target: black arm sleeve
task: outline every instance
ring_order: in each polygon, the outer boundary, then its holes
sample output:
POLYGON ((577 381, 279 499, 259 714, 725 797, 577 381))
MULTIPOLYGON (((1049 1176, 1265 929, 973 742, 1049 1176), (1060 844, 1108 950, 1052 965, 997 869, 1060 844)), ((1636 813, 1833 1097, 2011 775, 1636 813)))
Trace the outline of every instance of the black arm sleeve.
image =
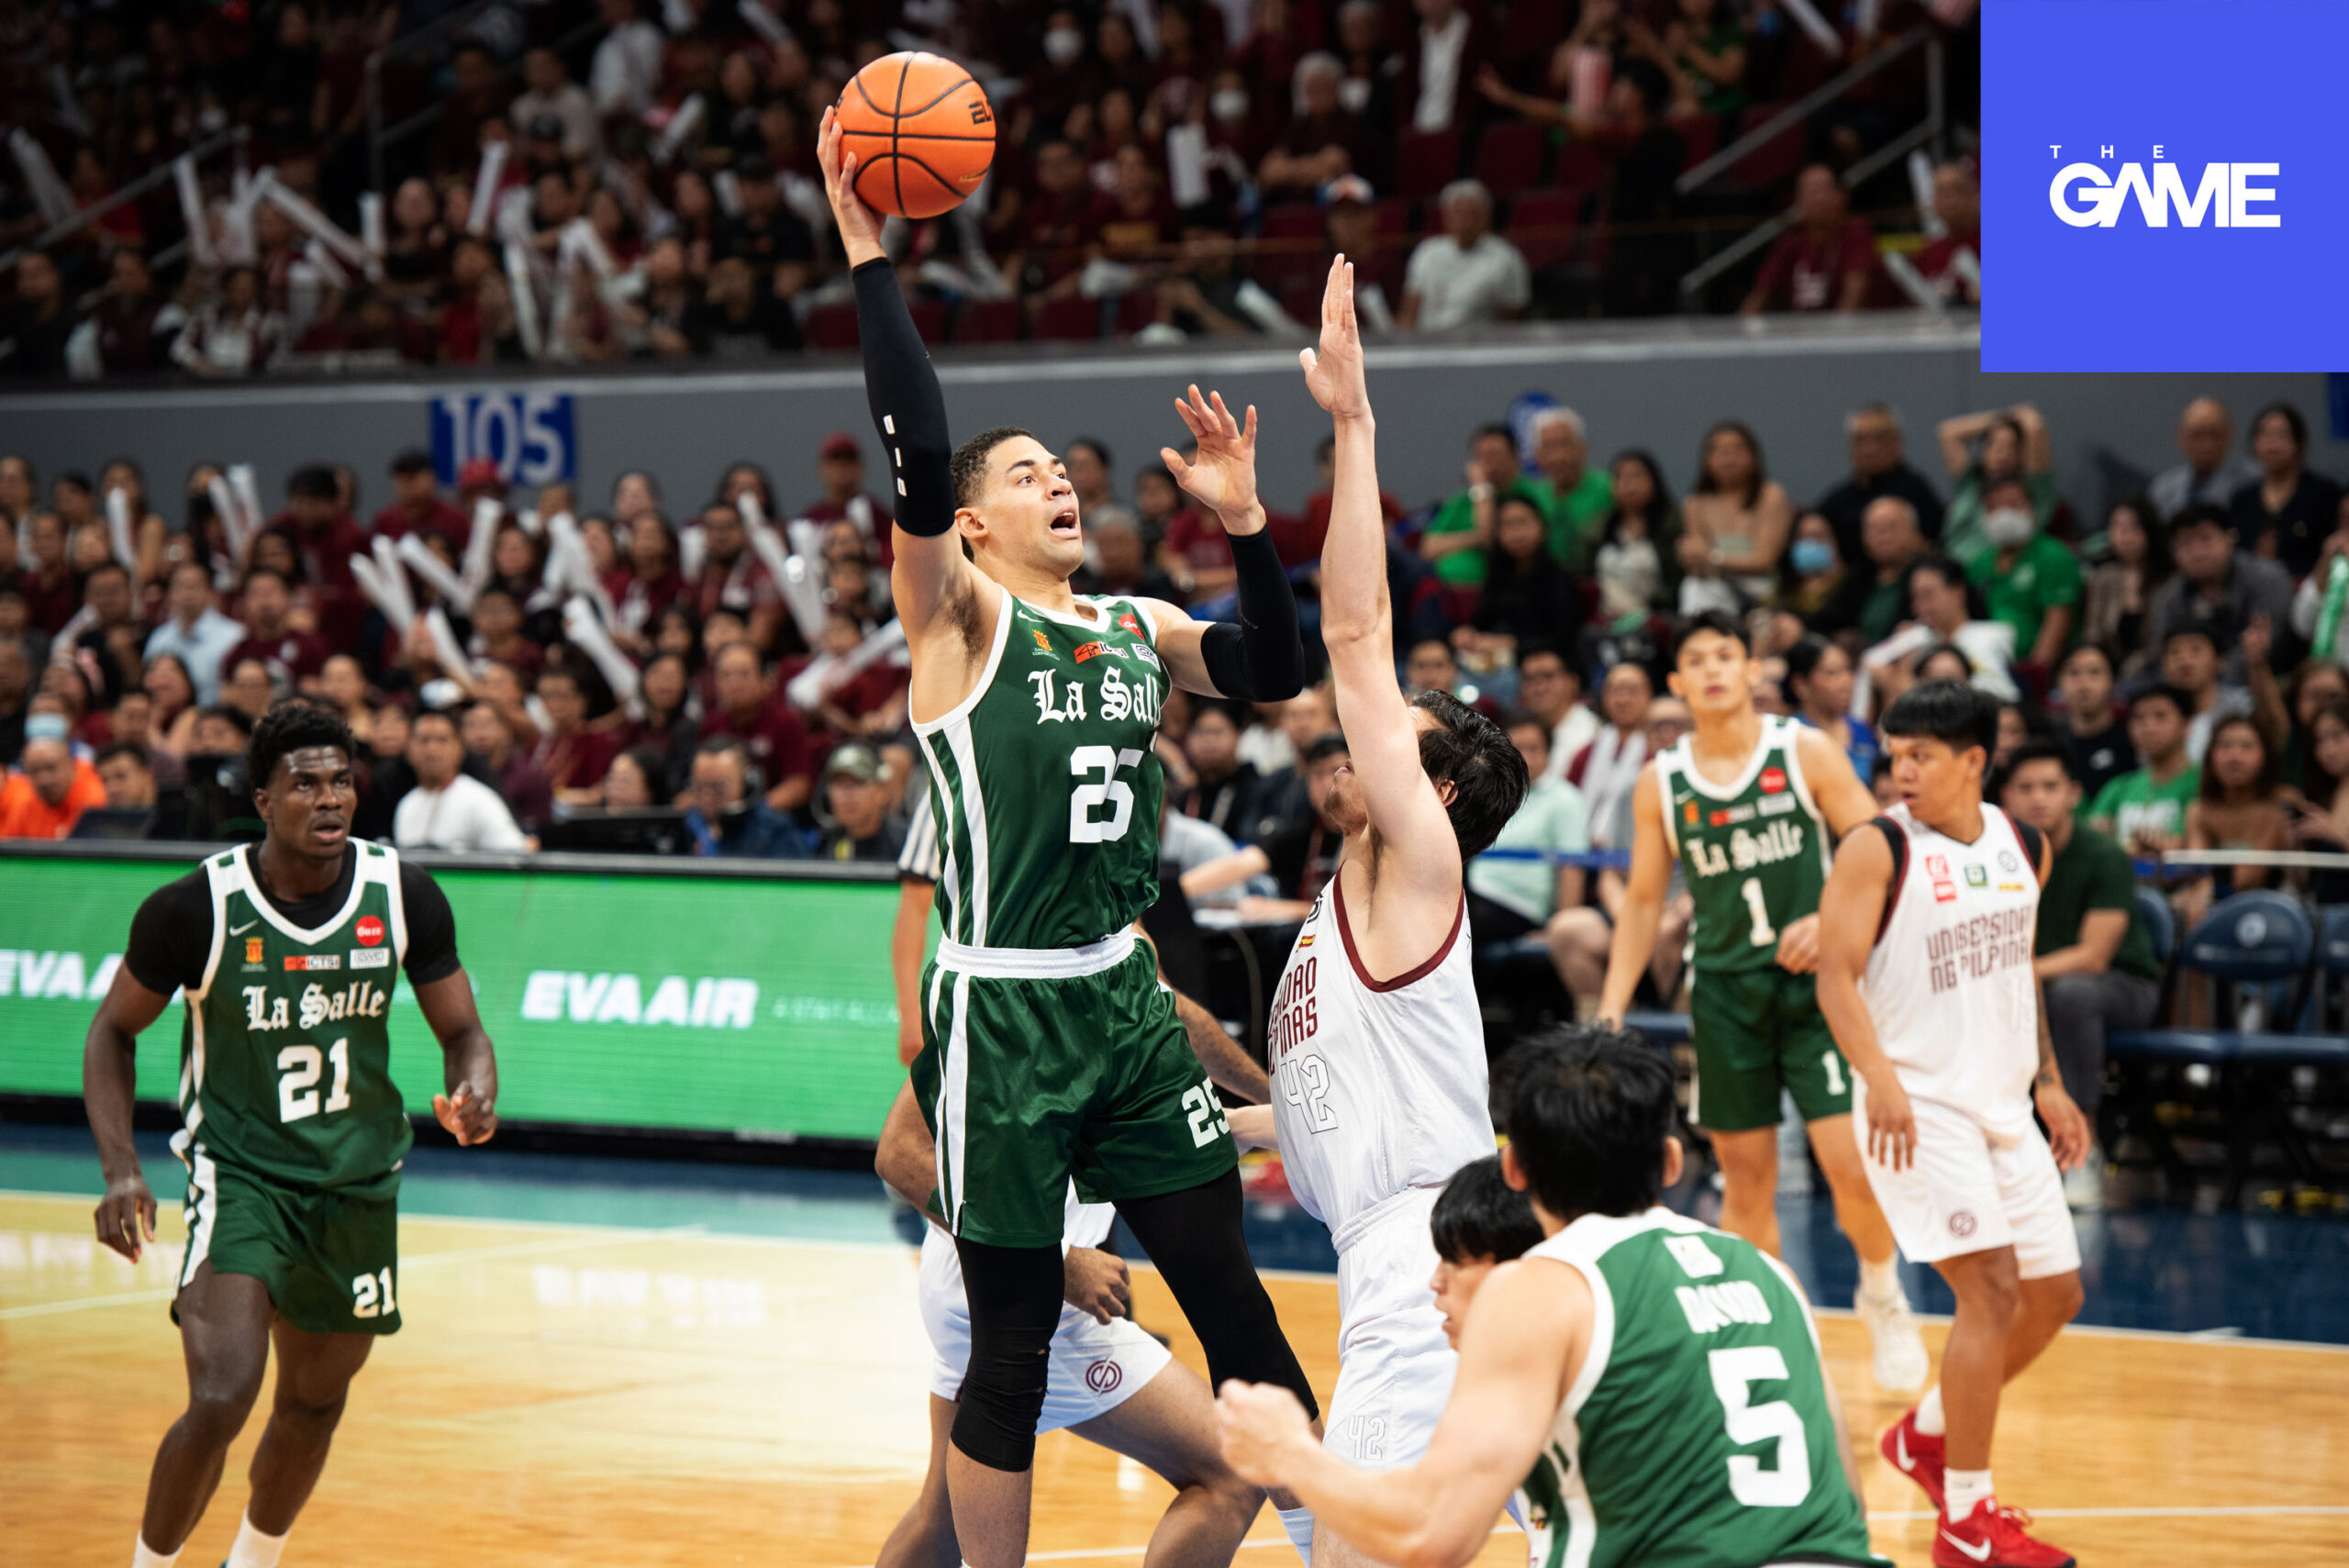
POLYGON ((952 448, 941 392, 932 365, 909 315, 889 261, 877 259, 856 267, 852 274, 870 411, 889 459, 897 498, 892 503, 896 526, 916 536, 937 537, 952 529, 955 509, 949 473, 952 448))
POLYGON ((199 987, 213 940, 213 919, 210 896, 205 873, 200 867, 196 873, 173 881, 146 897, 135 915, 123 962, 133 978, 147 989, 167 998, 176 991, 199 987))
POLYGON ((1210 678, 1223 695, 1255 702, 1283 701, 1297 695, 1304 685, 1304 656, 1294 594, 1267 528, 1250 535, 1231 537, 1229 541, 1237 575, 1238 623, 1219 622, 1209 625, 1202 635, 1201 654, 1210 678))
POLYGON ((404 861, 399 867, 407 946, 401 963, 412 985, 429 984, 456 973, 460 966, 453 914, 444 894, 424 869, 404 861))

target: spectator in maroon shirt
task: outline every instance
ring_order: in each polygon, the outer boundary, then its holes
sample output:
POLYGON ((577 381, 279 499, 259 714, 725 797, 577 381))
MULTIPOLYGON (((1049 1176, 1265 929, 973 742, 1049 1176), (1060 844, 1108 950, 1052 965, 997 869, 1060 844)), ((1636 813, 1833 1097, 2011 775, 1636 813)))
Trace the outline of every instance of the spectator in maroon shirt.
POLYGON ((1962 251, 1969 255, 1977 279, 1981 244, 1978 187, 1972 165, 1962 159, 1940 164, 1933 173, 1932 205, 1947 232, 1928 243, 1914 259, 1918 272, 1946 301, 1979 306, 1980 298, 1976 283, 1959 270, 1957 258, 1962 251))
POLYGON ((495 703, 482 699, 464 709, 460 727, 464 747, 483 762, 497 790, 525 831, 534 834, 553 814, 553 792, 546 776, 515 744, 515 736, 495 703))
POLYGON ((545 774, 558 800, 570 804, 600 804, 601 782, 617 750, 613 736, 587 728, 589 700, 577 673, 560 666, 547 669, 539 677, 535 690, 548 717, 548 728, 538 736, 528 752, 530 762, 545 774))
POLYGON ((734 643, 721 650, 711 662, 715 704, 700 728, 704 740, 723 737, 740 740, 763 774, 766 802, 779 811, 794 811, 807 804, 812 791, 814 762, 806 726, 790 706, 769 691, 757 651, 747 643, 734 643))
POLYGON ((99 356, 106 376, 149 374, 169 367, 171 344, 189 317, 186 311, 156 289, 149 264, 139 250, 127 247, 117 250, 112 260, 110 282, 106 294, 91 316, 99 356))
POLYGON ((524 617, 520 602, 510 591, 494 584, 479 594, 473 610, 473 653, 512 670, 526 687, 536 682, 544 664, 544 651, 540 644, 523 633, 524 617))
POLYGON ((356 647, 366 608, 350 565, 351 556, 369 550, 367 535, 341 506, 340 484, 332 466, 314 465, 295 470, 287 482, 287 506, 269 523, 269 531, 285 538, 299 556, 302 574, 315 596, 319 633, 336 647, 356 647))
POLYGON ((750 547, 748 533, 738 509, 728 502, 706 507, 701 518, 705 562, 693 592, 695 606, 705 623, 721 608, 743 617, 751 642, 763 656, 775 651, 783 626, 784 611, 778 587, 750 547))
POLYGON ((1873 232, 1865 219, 1849 215, 1846 195, 1837 175, 1825 164, 1812 164, 1800 172, 1797 193, 1798 223, 1776 241, 1740 312, 1750 315, 1776 309, 1806 312, 1858 310, 1865 306, 1878 265, 1873 232))
POLYGON ((68 533, 62 519, 55 511, 44 509, 32 512, 27 534, 29 558, 17 584, 26 601, 28 625, 45 638, 55 636, 72 618, 79 607, 81 595, 78 576, 70 566, 67 550, 68 533))
POLYGON ((864 492, 864 468, 860 440, 849 431, 838 430, 826 437, 818 452, 818 473, 825 494, 800 512, 800 517, 824 525, 842 518, 854 525, 866 548, 867 556, 885 569, 892 564, 891 533, 894 516, 885 502, 864 492))
POLYGON ((440 495, 432 459, 422 450, 409 450, 395 459, 389 469, 395 500, 377 513, 373 522, 373 533, 396 539, 408 534, 437 533, 446 538, 461 555, 470 537, 470 517, 440 495))
POLYGON ((1296 67, 1292 90, 1295 112, 1285 133, 1259 166, 1259 179, 1267 195, 1310 195, 1327 183, 1349 172, 1368 176, 1376 161, 1371 136, 1360 119, 1342 106, 1343 65, 1334 55, 1318 53, 1307 56, 1296 67))
POLYGON ((319 675, 333 649, 318 634, 294 629, 287 619, 292 606, 291 588, 282 573, 261 566, 249 573, 243 588, 241 617, 248 636, 228 651, 221 667, 232 671, 244 660, 254 659, 264 664, 280 691, 288 691, 319 675))
POLYGON ((1003 272, 1024 295, 1050 295, 1072 291, 1084 259, 1084 251, 1096 237, 1107 199, 1092 186, 1079 150, 1063 139, 1047 141, 1037 152, 1035 165, 1036 192, 1027 206, 1026 220, 1003 272))

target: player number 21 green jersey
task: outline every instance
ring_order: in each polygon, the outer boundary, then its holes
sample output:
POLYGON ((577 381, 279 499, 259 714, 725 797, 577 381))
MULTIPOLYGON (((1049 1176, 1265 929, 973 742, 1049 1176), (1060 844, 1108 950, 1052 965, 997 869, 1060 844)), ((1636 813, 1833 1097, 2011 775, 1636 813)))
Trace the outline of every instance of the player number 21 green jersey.
POLYGON ((1747 1242, 1659 1207, 1630 1217, 1584 1216, 1526 1254, 1573 1263, 1589 1283, 1595 1303, 1591 1339, 1583 1364, 1543 1450, 1518 1495, 1531 1533, 1533 1568, 1751 1568, 1793 1561, 1876 1565, 1865 1517, 1842 1465, 1815 1329, 1804 1301, 1778 1264, 1747 1242))
POLYGON ((1756 969, 1775 963, 1780 937, 1787 924, 1817 913, 1831 851, 1827 828, 1805 780, 1796 751, 1799 727, 1791 718, 1765 715, 1761 740, 1737 780, 1722 786, 1698 774, 1687 736, 1654 762, 1667 843, 1682 862, 1694 906, 1693 963, 1698 972, 1724 973, 1756 969))
POLYGON ((1066 948, 1094 942, 1126 928, 1158 897, 1163 773, 1152 745, 1168 680, 1154 647, 1154 625, 1140 602, 1123 598, 1079 598, 1077 617, 1044 610, 1003 592, 987 663, 974 692, 949 715, 913 726, 929 764, 942 875, 938 886, 945 938, 969 946, 1016 949, 1066 948))

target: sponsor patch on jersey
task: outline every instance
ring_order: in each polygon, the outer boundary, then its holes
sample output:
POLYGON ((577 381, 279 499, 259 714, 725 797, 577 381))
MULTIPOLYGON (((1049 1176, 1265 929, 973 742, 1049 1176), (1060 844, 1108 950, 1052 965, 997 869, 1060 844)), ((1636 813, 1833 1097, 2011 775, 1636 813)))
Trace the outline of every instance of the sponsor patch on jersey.
POLYGON ((1131 612, 1124 612, 1119 616, 1118 624, 1121 628, 1141 636, 1141 628, 1137 618, 1131 612))
POLYGON ((249 966, 261 966, 263 961, 263 939, 258 935, 245 938, 245 963, 249 966))
POLYGON ((1998 891, 2004 893, 2021 893, 2028 891, 2026 885, 2019 882, 2002 882, 1998 884, 1998 891))
POLYGON ((1095 640, 1079 646, 1073 651, 1073 658, 1078 662, 1082 663, 1111 651, 1102 641, 1095 640))
POLYGON ((1138 643, 1131 648, 1133 656, 1163 671, 1163 667, 1154 650, 1145 643, 1138 643))
POLYGON ((2003 872, 2010 873, 2019 872, 2021 868, 2020 860, 2011 850, 2002 850, 1998 852, 1998 868, 2003 872))
POLYGON ((1297 950, 1301 951, 1312 947, 1315 939, 1313 935, 1309 933, 1300 937, 1297 943, 1297 950))
POLYGON ((1988 873, 1987 868, 1977 863, 1969 863, 1965 869, 1965 879, 1968 885, 1979 888, 1988 886, 1988 873))
POLYGON ((390 967, 392 953, 388 948, 379 948, 354 950, 350 956, 350 966, 351 970, 385 969, 390 967))
POLYGON ((355 927, 355 938, 363 948, 373 948, 381 945, 385 937, 385 927, 381 919, 372 915, 360 918, 355 927))
POLYGON ((1930 854, 1924 857, 1925 865, 1932 884, 1933 895, 1937 902, 1952 902, 1956 899, 1957 894, 1949 862, 1944 855, 1930 854))
POLYGON ((1787 776, 1782 769, 1773 766, 1764 770, 1759 776, 1759 787, 1765 795, 1776 795, 1784 793, 1788 787, 1787 776))
POLYGON ((1710 825, 1717 827, 1749 821, 1756 815, 1753 805, 1742 803, 1712 811, 1709 818, 1710 825))
POLYGON ((283 966, 285 972, 324 971, 338 970, 342 966, 340 954, 296 954, 284 957, 283 966))
POLYGON ((1755 808, 1759 816, 1767 817, 1791 814, 1798 808, 1798 799, 1791 795, 1778 795, 1761 799, 1755 803, 1755 808))
POLYGON ((1031 628, 1031 634, 1039 649, 1048 652, 1052 651, 1052 644, 1046 633, 1040 629, 1031 628))
POLYGON ((1687 825, 1691 827, 1698 826, 1700 820, 1700 810, 1694 799, 1684 803, 1684 818, 1687 825))

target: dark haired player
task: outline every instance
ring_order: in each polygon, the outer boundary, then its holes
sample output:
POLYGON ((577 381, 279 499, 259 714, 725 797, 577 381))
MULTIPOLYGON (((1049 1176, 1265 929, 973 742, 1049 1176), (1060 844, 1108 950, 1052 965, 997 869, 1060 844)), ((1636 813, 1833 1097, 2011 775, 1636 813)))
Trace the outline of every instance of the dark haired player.
MULTIPOLYGON (((1527 764, 1498 726, 1442 690, 1406 699, 1397 683, 1371 409, 1352 295, 1352 268, 1333 261, 1323 302, 1319 353, 1303 351, 1308 389, 1335 421, 1334 494, 1322 561, 1322 629, 1350 760, 1336 772, 1324 814, 1345 839, 1338 868, 1308 912, 1275 992, 1267 1044, 1273 1116, 1287 1182, 1302 1207, 1330 1227, 1338 1253, 1341 1369, 1326 1424, 1331 1451, 1371 1469, 1408 1463, 1423 1452, 1449 1393, 1456 1362, 1428 1283, 1436 1262, 1427 1220, 1442 1183, 1493 1149, 1486 1051, 1465 932, 1464 863, 1491 843, 1523 800, 1527 764)), ((1317 1531, 1309 1553, 1317 1568, 1363 1561, 1346 1541, 1317 1531)), ((1285 1516, 1297 1540, 1306 1521, 1285 1516)))
POLYGON ((1673 859, 1680 861, 1693 902, 1690 1026, 1697 1064, 1689 1117, 1710 1139, 1724 1178, 1720 1224, 1775 1255, 1780 1251, 1776 1203, 1781 1094, 1790 1092, 1831 1191, 1836 1216, 1860 1261, 1854 1307, 1873 1338, 1873 1374, 1882 1388, 1906 1392, 1922 1385, 1931 1364, 1898 1280, 1894 1239, 1871 1193, 1851 1129, 1851 1078, 1814 998, 1820 900, 1834 835, 1847 833, 1874 816, 1876 803, 1840 748, 1820 729, 1755 710, 1753 692, 1762 674, 1740 618, 1716 610, 1693 617, 1680 631, 1668 684, 1690 706, 1694 730, 1649 763, 1634 789, 1632 864, 1597 1016, 1619 1026, 1651 959, 1673 859))
POLYGON ((974 1568, 1014 1568, 1025 1559, 1034 1444, 1063 1288, 1064 1201, 1072 1176, 1083 1199, 1115 1203, 1197 1333, 1213 1373, 1271 1379, 1310 1396, 1246 1250, 1234 1145, 1219 1106, 1134 922, 1159 894, 1158 828, 1164 783, 1152 742, 1167 686, 1255 701, 1285 700, 1301 689, 1303 659, 1293 597, 1255 495, 1253 410, 1244 425, 1193 391, 1178 406, 1200 450, 1195 463, 1163 453, 1176 477, 1231 536, 1240 621, 1204 626, 1158 600, 1074 596, 1068 582, 1084 562, 1078 503, 1063 464, 1029 432, 997 427, 953 448, 936 381, 829 110, 818 150, 852 273, 869 402, 896 489, 893 595, 911 651, 910 717, 932 776, 943 938, 921 986, 923 1044, 910 1075, 935 1142, 942 1218, 953 1233, 971 1312, 971 1351, 945 1464, 958 1543, 974 1568))
POLYGON ((2078 1164, 2091 1141, 2085 1119, 2064 1088, 2040 1001, 2033 961, 2035 916, 2054 851, 2043 833, 1982 801, 1983 774, 1997 741, 1998 703, 1970 686, 1946 681, 1920 684, 1897 700, 1880 721, 1902 800, 1840 846, 1822 905, 1818 999, 1858 1081, 1853 1114, 1866 1153, 1866 1173, 1903 1251, 1941 1273, 1956 1299, 1939 1385, 1882 1437, 1881 1449, 1940 1508, 1931 1559, 1940 1568, 2070 1568, 2072 1556, 2027 1534, 2028 1517, 1998 1505, 1989 1465, 2001 1387, 2032 1363, 2080 1307, 2080 1256, 2058 1168, 2078 1164), (2034 1102, 2054 1142, 2033 1120, 2034 1102))
POLYGON ((1456 1351, 1475 1296, 1497 1265, 1517 1259, 1545 1239, 1524 1192, 1509 1184, 1497 1152, 1463 1166, 1443 1187, 1431 1210, 1429 1229, 1439 1262, 1431 1282, 1448 1340, 1456 1351))
POLYGON ((495 1129, 496 1065, 457 951, 451 910, 430 877, 384 846, 351 839, 355 741, 338 715, 295 700, 274 706, 254 728, 246 757, 264 839, 221 853, 147 897, 135 917, 124 960, 85 1039, 83 1091, 106 1186, 95 1216, 98 1240, 135 1262, 155 1235, 156 1207, 131 1140, 135 1041, 179 990, 186 996, 179 1093, 184 1123, 172 1146, 189 1168, 186 1258, 172 1310, 183 1337, 189 1380, 189 1407, 165 1436, 153 1465, 133 1564, 156 1568, 173 1562, 220 1481, 226 1452, 256 1400, 273 1341, 278 1361, 273 1406, 249 1473, 252 1491, 228 1562, 232 1568, 274 1568, 289 1529, 321 1473, 350 1383, 379 1336, 400 1328, 395 1206, 400 1164, 414 1137, 390 1072, 389 1001, 402 970, 444 1054, 444 1092, 432 1096, 437 1119, 465 1146, 485 1141, 495 1129))
POLYGON ((1544 1240, 1485 1279, 1466 1318, 1453 1392, 1422 1460, 1376 1474, 1345 1462, 1313 1438, 1301 1407, 1282 1389, 1226 1383, 1218 1400, 1227 1457, 1244 1479, 1291 1489, 1313 1508, 1319 1525, 1382 1562, 1445 1568, 1472 1562, 1513 1492, 1530 1524, 1538 1568, 1614 1568, 1630 1563, 1875 1563, 1837 1405, 1801 1290, 1783 1265, 1750 1242, 1661 1207, 1661 1192, 1680 1175, 1673 1073, 1665 1057, 1634 1036, 1573 1029, 1520 1046, 1525 1068, 1510 1092, 1502 1168, 1510 1184, 1529 1191, 1544 1240))

